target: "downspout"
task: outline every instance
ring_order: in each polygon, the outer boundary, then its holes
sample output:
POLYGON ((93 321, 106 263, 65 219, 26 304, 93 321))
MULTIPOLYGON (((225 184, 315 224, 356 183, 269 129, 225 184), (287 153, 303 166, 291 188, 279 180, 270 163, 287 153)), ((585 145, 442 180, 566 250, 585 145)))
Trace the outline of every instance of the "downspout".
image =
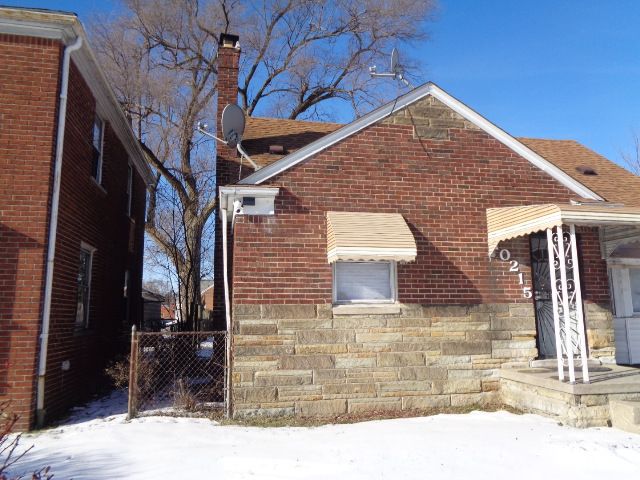
POLYGON ((56 152, 54 162, 54 174, 49 229, 43 310, 42 317, 42 329, 40 337, 40 351, 37 382, 36 407, 37 424, 40 428, 44 424, 45 416, 44 403, 45 387, 45 380, 47 364, 48 341, 49 335, 52 292, 59 205, 62 163, 66 116, 68 85, 71 53, 82 47, 82 37, 77 37, 74 43, 65 47, 61 77, 60 103, 58 113, 56 141, 56 152))
POLYGON ((222 232, 223 262, 223 274, 225 305, 226 331, 226 348, 225 348, 227 368, 225 370, 226 375, 225 382, 226 391, 225 400, 225 411, 227 416, 231 416, 231 348, 232 344, 231 339, 231 322, 230 301, 228 277, 228 236, 227 232, 228 216, 227 209, 221 208, 222 232))

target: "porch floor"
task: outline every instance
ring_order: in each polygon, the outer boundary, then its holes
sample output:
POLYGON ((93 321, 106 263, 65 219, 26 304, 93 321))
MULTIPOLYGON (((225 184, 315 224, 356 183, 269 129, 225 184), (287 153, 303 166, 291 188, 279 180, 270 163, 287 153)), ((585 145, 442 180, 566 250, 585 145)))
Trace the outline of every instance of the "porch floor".
POLYGON ((582 384, 582 372, 576 369, 576 384, 570 384, 565 375, 565 382, 560 382, 557 378, 557 368, 547 368, 504 369, 500 371, 502 398, 506 404, 525 411, 546 415, 573 426, 584 427, 611 425, 610 403, 615 401, 622 400, 640 401, 640 368, 614 365, 590 366, 590 384, 582 384))

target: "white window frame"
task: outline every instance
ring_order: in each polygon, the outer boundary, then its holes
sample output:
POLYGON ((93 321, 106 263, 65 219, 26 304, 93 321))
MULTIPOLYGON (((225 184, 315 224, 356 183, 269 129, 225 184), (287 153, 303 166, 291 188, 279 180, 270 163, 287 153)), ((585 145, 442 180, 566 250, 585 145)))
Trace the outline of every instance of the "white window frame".
POLYGON ((640 311, 634 311, 631 290, 630 269, 640 269, 640 260, 636 259, 615 259, 615 262, 609 262, 612 289, 611 292, 612 302, 614 305, 614 315, 618 318, 623 318, 640 317, 640 311))
POLYGON ((332 301, 334 305, 358 305, 381 304, 393 304, 397 303, 397 262, 393 261, 382 261, 378 262, 374 261, 361 261, 345 262, 334 262, 332 265, 332 301), (338 263, 383 263, 390 264, 390 277, 391 299, 374 299, 352 300, 337 300, 337 294, 338 290, 336 269, 338 263))
POLYGON ((132 211, 133 186, 133 167, 131 163, 128 163, 126 192, 127 194, 127 202, 126 213, 128 217, 131 217, 132 211))
POLYGON ((89 328, 90 322, 89 323, 91 304, 91 291, 93 272, 93 261, 96 248, 84 242, 81 242, 80 247, 80 253, 84 252, 89 254, 88 271, 89 272, 87 286, 87 306, 83 313, 83 317, 80 322, 78 318, 77 297, 76 298, 75 328, 84 329, 89 328))
POLYGON ((92 149, 94 146, 94 133, 96 122, 99 121, 100 123, 100 129, 99 150, 97 170, 95 177, 93 174, 93 157, 92 160, 92 170, 91 175, 94 180, 100 185, 102 185, 103 175, 103 165, 104 147, 104 143, 105 121, 96 113, 92 127, 91 140, 92 149))

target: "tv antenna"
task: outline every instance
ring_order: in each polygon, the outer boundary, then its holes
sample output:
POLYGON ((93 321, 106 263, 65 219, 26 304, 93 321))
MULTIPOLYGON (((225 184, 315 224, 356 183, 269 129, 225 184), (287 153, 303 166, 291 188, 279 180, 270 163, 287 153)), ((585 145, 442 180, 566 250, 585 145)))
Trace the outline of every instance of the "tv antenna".
POLYGON ((198 122, 197 127, 197 131, 226 145, 232 148, 236 148, 240 155, 248 161, 255 170, 262 168, 252 160, 243 148, 241 143, 246 124, 244 113, 242 109, 237 104, 227 104, 223 110, 221 117, 221 127, 223 139, 217 137, 207 131, 208 125, 202 122, 198 122))
POLYGON ((378 73, 376 65, 369 67, 369 72, 372 77, 381 78, 385 77, 388 78, 392 78, 401 81, 404 85, 408 87, 413 88, 409 81, 404 77, 403 69, 399 62, 399 55, 398 51, 395 47, 391 52, 390 67, 390 72, 378 73))

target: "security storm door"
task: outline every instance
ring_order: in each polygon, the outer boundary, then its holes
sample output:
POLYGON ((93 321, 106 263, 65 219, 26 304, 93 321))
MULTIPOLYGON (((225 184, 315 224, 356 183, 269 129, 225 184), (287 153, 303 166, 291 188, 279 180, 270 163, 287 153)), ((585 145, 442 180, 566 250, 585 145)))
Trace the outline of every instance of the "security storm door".
MULTIPOLYGON (((547 232, 541 232, 530 235, 531 261, 534 291, 534 301, 536 321, 537 345, 540 358, 557 358, 557 346, 554 319, 554 309, 562 310, 561 301, 554 307, 549 256, 547 232)), ((578 315, 576 301, 582 300, 568 301, 570 316, 571 342, 573 355, 577 355, 580 350, 579 342, 580 337, 577 322, 578 315)), ((565 259, 567 292, 569 296, 576 297, 574 275, 579 275, 579 269, 573 267, 571 258, 565 259)), ((561 289, 561 281, 557 255, 554 255, 554 264, 557 289, 561 289)), ((564 329, 560 329, 560 334, 563 356, 566 356, 566 341, 564 329)))
POLYGON ((612 293, 615 307, 614 328, 616 347, 616 361, 620 364, 640 364, 640 261, 636 258, 631 259, 620 259, 618 263, 614 263, 610 269, 612 293))
POLYGON ((554 319, 551 284, 550 285, 549 262, 546 233, 541 232, 530 236, 531 256, 531 263, 534 292, 534 302, 536 321, 537 344, 539 357, 544 358, 554 358, 556 355, 556 350, 554 326, 554 319))

